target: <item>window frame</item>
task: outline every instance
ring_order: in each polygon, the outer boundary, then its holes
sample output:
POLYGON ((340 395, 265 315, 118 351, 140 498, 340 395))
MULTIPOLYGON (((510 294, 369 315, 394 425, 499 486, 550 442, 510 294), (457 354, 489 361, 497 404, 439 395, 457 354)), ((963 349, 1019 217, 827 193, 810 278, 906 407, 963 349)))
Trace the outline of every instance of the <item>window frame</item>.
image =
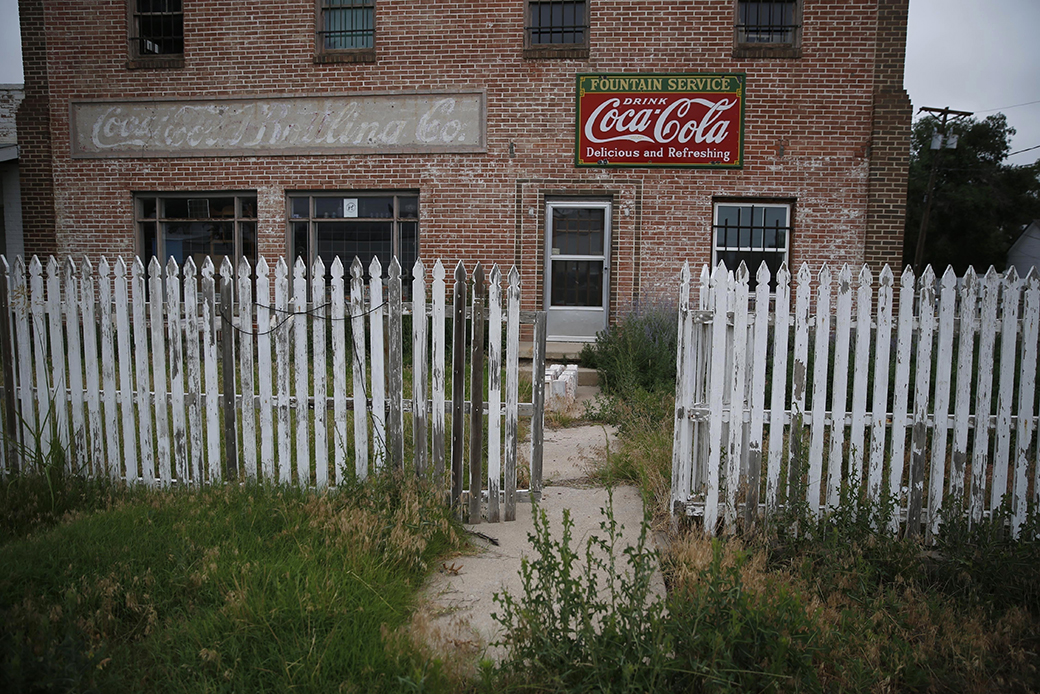
MULTIPOLYGON (((728 198, 715 198, 712 203, 711 239, 712 257, 712 269, 718 266, 720 253, 757 253, 776 254, 781 259, 777 266, 787 262, 790 268, 791 237, 794 232, 795 203, 794 199, 728 198), (743 246, 739 243, 735 246, 724 245, 720 247, 718 240, 719 222, 719 209, 726 206, 748 208, 752 221, 750 228, 754 230, 754 208, 782 208, 786 210, 786 226, 782 227, 785 233, 783 248, 766 249, 764 241, 758 249, 753 243, 743 246)), ((749 288, 754 289, 756 285, 756 277, 760 264, 753 266, 747 265, 749 276, 749 288)), ((776 282, 776 272, 771 270, 770 293, 775 292, 776 282)), ((728 270, 735 273, 739 266, 739 261, 735 267, 726 266, 728 270)), ((773 229, 780 230, 779 226, 769 227, 762 225, 762 229, 773 229)), ((740 258, 747 264, 746 259, 740 258)))
MULTIPOLYGON (((156 257, 164 269, 169 262, 170 254, 166 249, 167 235, 163 225, 173 222, 231 222, 233 226, 233 246, 232 265, 236 275, 243 252, 243 224, 253 224, 253 241, 254 253, 247 258, 254 269, 259 257, 259 221, 257 213, 258 196, 256 191, 248 190, 230 191, 139 191, 133 193, 135 235, 139 256, 147 267, 152 258, 146 251, 147 246, 145 224, 155 224, 156 257), (234 210, 231 217, 210 215, 205 217, 168 217, 165 213, 165 200, 194 200, 215 198, 234 198, 234 210), (155 217, 146 217, 144 211, 145 200, 155 199, 155 217), (247 214, 247 199, 253 199, 252 215, 247 214)), ((215 269, 219 275, 220 262, 214 259, 215 269)), ((182 269, 185 259, 177 261, 182 269)), ((197 268, 201 271, 201 263, 196 263, 197 268)))
POLYGON ((524 4, 523 55, 524 59, 588 59, 590 54, 591 14, 591 0, 525 0, 524 4), (581 2, 584 6, 583 42, 563 43, 533 43, 532 38, 533 29, 540 28, 533 25, 532 14, 532 6, 551 4, 564 4, 564 2, 581 2))
POLYGON ((733 58, 801 58, 801 53, 803 26, 803 0, 788 0, 794 7, 791 29, 793 33, 792 40, 788 42, 750 42, 742 39, 744 33, 740 21, 740 9, 742 5, 755 0, 733 0, 733 58))
POLYGON ((139 42, 146 39, 142 37, 138 19, 139 15, 152 13, 143 13, 138 11, 138 0, 127 0, 126 8, 127 14, 127 69, 158 69, 181 68, 185 65, 185 55, 184 4, 181 2, 179 11, 164 14, 180 15, 180 39, 182 49, 180 53, 160 53, 154 54, 142 53, 139 48, 139 42))
MULTIPOLYGON (((402 223, 415 223, 415 243, 413 263, 420 258, 421 214, 420 194, 418 190, 310 190, 286 191, 286 256, 291 267, 297 259, 294 225, 307 223, 307 256, 303 260, 309 269, 317 258, 318 240, 318 226, 322 221, 391 222, 391 257, 397 257, 402 266, 402 280, 410 286, 412 267, 406 267, 402 255, 402 223), (314 200, 318 198, 378 198, 393 197, 393 217, 319 217, 316 213, 314 200), (294 216, 293 200, 308 198, 308 217, 294 216), (401 210, 403 198, 416 198, 416 216, 405 216, 401 210)), ((350 268, 354 258, 340 258, 348 282, 350 278, 350 268)), ((392 258, 379 258, 384 271, 388 268, 392 258)), ((322 257, 322 261, 328 271, 335 259, 322 257)), ((362 262, 366 279, 371 260, 362 262)))
MULTIPOLYGON (((372 43, 371 47, 338 49, 325 47, 324 37, 325 33, 324 24, 325 17, 324 9, 337 9, 324 7, 328 0, 315 0, 315 30, 314 34, 315 46, 314 62, 319 64, 332 63, 365 63, 376 62, 376 42, 378 30, 377 0, 355 0, 363 10, 370 5, 371 11, 371 27, 372 43)), ((346 7, 342 7, 338 9, 352 9, 346 7)))

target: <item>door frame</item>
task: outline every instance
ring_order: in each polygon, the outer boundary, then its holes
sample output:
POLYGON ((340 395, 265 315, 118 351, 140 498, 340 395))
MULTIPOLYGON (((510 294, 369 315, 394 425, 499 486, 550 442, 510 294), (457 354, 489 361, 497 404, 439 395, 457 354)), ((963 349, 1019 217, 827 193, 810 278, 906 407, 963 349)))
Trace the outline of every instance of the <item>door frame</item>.
MULTIPOLYGON (((570 342, 589 342, 595 340, 595 333, 605 329, 609 323, 610 304, 612 224, 613 218, 613 200, 609 198, 559 198, 561 199, 546 199, 544 223, 543 305, 548 314, 547 339, 551 341, 570 342), (604 213, 602 268, 603 286, 602 306, 598 307, 552 307, 551 302, 552 278, 552 264, 553 260, 568 259, 585 260, 596 256, 554 256, 552 252, 553 210, 559 208, 579 209, 583 208, 602 209, 604 213), (554 316, 560 319, 560 314, 568 313, 579 314, 602 312, 602 322, 591 317, 595 325, 591 333, 578 335, 554 334, 554 316)), ((585 320, 584 325, 593 325, 585 320)))

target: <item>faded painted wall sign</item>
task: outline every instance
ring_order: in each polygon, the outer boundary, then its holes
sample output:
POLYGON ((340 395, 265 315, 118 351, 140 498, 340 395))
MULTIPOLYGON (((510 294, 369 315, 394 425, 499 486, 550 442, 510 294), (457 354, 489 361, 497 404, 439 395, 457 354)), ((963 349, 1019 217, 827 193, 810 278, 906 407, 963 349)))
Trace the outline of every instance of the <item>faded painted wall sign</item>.
POLYGON ((170 101, 129 101, 73 102, 70 107, 71 150, 73 157, 93 158, 116 157, 167 157, 454 152, 485 152, 485 99, 482 92, 443 94, 411 94, 170 101))
POLYGON ((582 74, 577 76, 576 163, 577 167, 662 167, 741 168, 743 164, 744 74, 689 73, 685 74, 582 74))

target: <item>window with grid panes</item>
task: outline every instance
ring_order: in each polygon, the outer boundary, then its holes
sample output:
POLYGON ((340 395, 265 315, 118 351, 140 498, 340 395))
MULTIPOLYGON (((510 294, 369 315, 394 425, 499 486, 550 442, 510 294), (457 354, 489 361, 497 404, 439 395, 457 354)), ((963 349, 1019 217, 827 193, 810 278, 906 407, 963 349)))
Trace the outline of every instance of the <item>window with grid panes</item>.
POLYGON ((589 5, 588 1, 558 0, 547 1, 535 0, 527 0, 526 5, 525 35, 524 48, 526 58, 587 58, 589 53, 589 5))
POLYGON ((321 62, 367 62, 375 60, 375 0, 317 0, 316 31, 316 61, 321 62))
POLYGON ((713 240, 713 265, 723 262, 728 270, 735 271, 743 261, 749 270, 751 288, 756 286, 756 275, 763 261, 770 271, 771 278, 770 283, 771 289, 775 288, 775 276, 782 263, 787 260, 791 230, 791 204, 717 202, 714 207, 713 240))
POLYGON ((360 260, 366 274, 373 258, 378 257, 385 271, 394 256, 398 258, 406 285, 410 285, 411 272, 418 255, 419 199, 417 193, 291 193, 288 200, 289 214, 288 227, 291 261, 301 256, 310 268, 317 257, 321 257, 327 272, 336 257, 340 259, 349 278, 349 269, 355 257, 360 260))
POLYGON ((254 266, 257 259, 257 196, 255 192, 233 193, 222 192, 218 193, 140 193, 135 195, 136 223, 139 241, 140 256, 147 265, 154 255, 164 266, 172 256, 181 267, 188 258, 192 258, 197 268, 201 268, 206 257, 210 257, 218 271, 225 257, 229 258, 236 269, 240 258, 244 257, 254 266))
POLYGON ((182 0, 129 0, 128 9, 128 19, 129 67, 183 67, 184 49, 184 38, 182 0))
POLYGON ((801 0, 737 0, 736 5, 735 30, 735 54, 739 57, 797 57, 800 46, 801 20, 801 0))

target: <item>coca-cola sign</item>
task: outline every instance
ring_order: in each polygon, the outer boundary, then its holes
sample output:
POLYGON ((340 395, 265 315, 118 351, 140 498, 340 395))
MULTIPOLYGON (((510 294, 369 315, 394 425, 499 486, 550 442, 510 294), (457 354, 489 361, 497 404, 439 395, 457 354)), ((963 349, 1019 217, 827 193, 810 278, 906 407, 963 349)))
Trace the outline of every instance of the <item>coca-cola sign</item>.
POLYGON ((582 74, 577 77, 578 98, 577 105, 576 165, 580 167, 664 167, 741 168, 743 154, 744 74, 691 73, 687 74, 582 74))

